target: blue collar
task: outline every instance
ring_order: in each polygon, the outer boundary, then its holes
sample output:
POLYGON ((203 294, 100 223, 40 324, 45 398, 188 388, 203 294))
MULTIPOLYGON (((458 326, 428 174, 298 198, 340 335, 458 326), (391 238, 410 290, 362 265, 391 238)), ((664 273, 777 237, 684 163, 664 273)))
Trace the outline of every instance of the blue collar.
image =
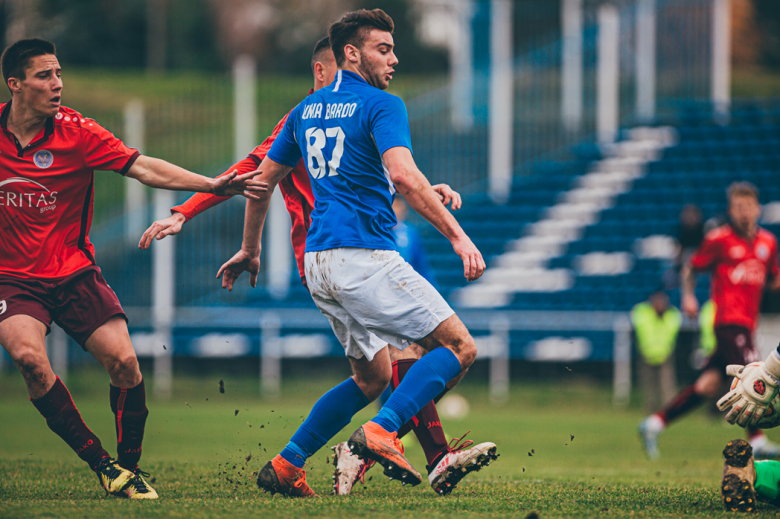
POLYGON ((334 85, 333 91, 338 92, 342 81, 347 80, 356 80, 368 85, 367 81, 363 77, 356 73, 348 70, 339 69, 337 72, 333 85, 334 85))

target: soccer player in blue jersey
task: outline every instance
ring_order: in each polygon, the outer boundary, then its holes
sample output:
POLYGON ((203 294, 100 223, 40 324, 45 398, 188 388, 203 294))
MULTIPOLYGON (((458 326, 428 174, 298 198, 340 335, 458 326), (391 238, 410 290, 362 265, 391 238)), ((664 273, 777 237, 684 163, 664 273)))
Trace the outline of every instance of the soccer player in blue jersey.
MULTIPOLYGON (((467 329, 435 289, 399 257, 391 230, 397 223, 391 206, 397 189, 414 209, 447 237, 464 264, 464 275, 470 282, 479 278, 485 269, 484 259, 414 163, 406 107, 400 99, 385 92, 398 61, 393 52, 393 21, 382 10, 350 12, 329 28, 329 40, 339 69, 334 83, 312 94, 290 113, 284 128, 261 165, 259 179, 274 187, 302 157, 312 180, 315 204, 306 244, 305 265, 308 287, 317 306, 329 320, 350 361, 354 375, 322 396, 284 450, 264 467, 257 476, 259 488, 305 498, 316 495, 306 483, 303 464, 387 386, 392 374, 388 344, 402 351, 414 342, 429 353, 414 363, 377 416, 353 433, 349 441, 350 451, 362 459, 371 459, 383 465, 386 475, 414 485, 421 483, 421 476, 403 456, 403 448, 396 431, 445 388, 445 384, 461 376, 476 358, 476 346, 467 329)), ((271 192, 254 203, 247 204, 242 249, 219 270, 225 288, 230 288, 243 271, 249 271, 253 286, 259 269, 260 240, 271 192)), ((482 457, 473 461, 476 466, 495 458, 495 444, 485 443, 482 457)))

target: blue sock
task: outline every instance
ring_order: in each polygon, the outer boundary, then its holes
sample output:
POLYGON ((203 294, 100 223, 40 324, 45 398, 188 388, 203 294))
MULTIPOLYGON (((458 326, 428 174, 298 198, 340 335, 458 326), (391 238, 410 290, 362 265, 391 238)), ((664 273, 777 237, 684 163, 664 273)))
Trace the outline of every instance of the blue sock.
POLYGON ((385 390, 380 396, 378 400, 381 408, 387 401, 391 395, 393 391, 392 388, 392 384, 388 384, 388 386, 385 390))
POLYGON ((290 441, 282 451, 280 454, 282 457, 293 465, 299 468, 303 468, 309 455, 294 442, 290 441))
POLYGON ((376 417, 371 420, 390 432, 396 432, 402 425, 406 423, 425 405, 441 392, 448 381, 460 374, 461 370, 460 362, 452 351, 443 347, 439 347, 424 356, 411 367, 402 381, 394 391, 376 417))
POLYGON ((317 401, 306 420, 298 429, 292 437, 290 442, 280 454, 283 458, 297 467, 302 468, 306 460, 323 446, 344 427, 349 424, 354 415, 370 403, 354 380, 350 378, 344 382, 331 389, 317 401))

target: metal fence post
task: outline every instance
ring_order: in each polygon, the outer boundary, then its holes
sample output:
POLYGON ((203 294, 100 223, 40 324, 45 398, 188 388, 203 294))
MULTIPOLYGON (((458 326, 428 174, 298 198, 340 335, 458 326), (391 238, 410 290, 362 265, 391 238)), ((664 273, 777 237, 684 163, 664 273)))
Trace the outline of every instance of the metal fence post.
POLYGON ((52 322, 51 328, 51 332, 47 338, 47 343, 52 368, 55 374, 60 377, 63 383, 67 383, 68 369, 68 338, 64 330, 52 322))
POLYGON ((268 217, 269 221, 269 228, 267 236, 267 281, 266 285, 271 296, 276 299, 284 299, 289 292, 291 275, 292 259, 292 249, 290 243, 291 222, 281 192, 277 188, 272 196, 268 217))
POLYGON ((490 330, 493 343, 496 349, 492 353, 490 364, 490 390, 491 400, 497 403, 504 403, 508 398, 510 386, 509 339, 509 332, 510 324, 508 319, 504 315, 499 315, 490 322, 490 330))
POLYGON ((457 131, 468 131, 473 127, 474 121, 473 105, 474 99, 474 76, 473 35, 472 22, 474 14, 474 6, 472 0, 462 0, 453 4, 452 8, 455 12, 456 26, 450 32, 449 50, 450 54, 450 100, 451 118, 453 126, 457 131))
MULTIPOLYGON (((289 242, 290 222, 281 194, 277 191, 272 197, 268 215, 267 229, 266 263, 267 287, 273 298, 282 299, 288 295, 292 260, 289 242)), ((256 64, 252 56, 242 55, 235 60, 233 71, 234 83, 235 161, 243 160, 257 144, 256 85, 256 64)))
MULTIPOLYGON (((176 240, 174 236, 169 237, 155 244, 152 251, 153 257, 152 295, 153 299, 153 323, 156 336, 167 347, 162 349, 158 348, 154 358, 154 391, 157 398, 166 399, 171 398, 173 373, 172 360, 173 351, 172 330, 175 311, 175 246, 176 240)), ((158 189, 154 193, 154 219, 161 219, 170 215, 170 209, 174 204, 174 194, 170 191, 158 189)))
MULTIPOLYGON (((125 177, 125 230, 128 243, 137 243, 145 227, 146 219, 143 210, 146 205, 146 187, 135 179, 125 177)), ((140 153, 144 153, 145 143, 145 132, 144 103, 138 99, 132 99, 125 105, 124 114, 124 142, 129 146, 136 148, 140 153)))
POLYGON ((561 81, 561 110, 563 126, 570 132, 578 132, 581 127, 583 108, 583 39, 582 0, 561 0, 562 46, 561 81))
POLYGON ((241 55, 235 60, 233 70, 234 90, 234 157, 236 161, 244 159, 257 144, 256 97, 256 68, 254 59, 247 55, 241 55))
POLYGON ((272 312, 268 312, 263 314, 260 321, 261 335, 261 353, 260 357, 261 361, 261 370, 260 390, 263 397, 269 399, 275 399, 279 397, 281 392, 281 374, 282 342, 280 336, 281 320, 278 315, 272 312))
POLYGON ((712 10, 712 59, 711 94, 716 114, 722 118, 725 123, 728 116, 730 101, 730 88, 731 28, 730 24, 731 4, 730 0, 714 0, 712 10))
POLYGON ((513 52, 512 21, 512 4, 507 0, 491 0, 490 9, 490 71, 489 126, 489 189, 491 198, 494 203, 505 203, 508 199, 511 189, 513 170, 513 122, 514 118, 513 99, 513 75, 512 58, 513 52))
POLYGON ((602 143, 612 143, 617 138, 619 110, 619 12, 615 6, 607 4, 598 8, 598 58, 597 113, 597 130, 598 140, 602 143))
POLYGON ((640 0, 637 6, 636 33, 636 109, 639 119, 644 122, 651 122, 655 116, 656 74, 656 17, 655 13, 656 5, 656 0, 640 0))
POLYGON ((613 405, 621 407, 625 407, 629 404, 632 383, 631 376, 632 367, 631 336, 631 324, 627 317, 621 316, 614 321, 613 328, 614 337, 613 354, 614 371, 613 378, 613 405))
POLYGON ((173 347, 172 334, 169 327, 167 330, 157 329, 155 336, 161 341, 165 348, 155 348, 153 356, 154 393, 156 398, 163 400, 167 400, 171 398, 172 394, 173 374, 173 347))

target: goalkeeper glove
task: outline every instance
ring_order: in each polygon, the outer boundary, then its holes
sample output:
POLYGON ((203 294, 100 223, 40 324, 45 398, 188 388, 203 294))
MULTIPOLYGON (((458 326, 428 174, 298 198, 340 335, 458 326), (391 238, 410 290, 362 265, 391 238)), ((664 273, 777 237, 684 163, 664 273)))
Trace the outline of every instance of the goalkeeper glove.
POLYGON ((719 410, 724 411, 731 408, 726 416, 726 420, 730 423, 744 427, 758 423, 777 394, 780 383, 780 356, 777 351, 773 351, 764 362, 752 363, 746 366, 730 365, 726 368, 727 375, 736 377, 732 383, 730 391, 717 402, 719 410))

